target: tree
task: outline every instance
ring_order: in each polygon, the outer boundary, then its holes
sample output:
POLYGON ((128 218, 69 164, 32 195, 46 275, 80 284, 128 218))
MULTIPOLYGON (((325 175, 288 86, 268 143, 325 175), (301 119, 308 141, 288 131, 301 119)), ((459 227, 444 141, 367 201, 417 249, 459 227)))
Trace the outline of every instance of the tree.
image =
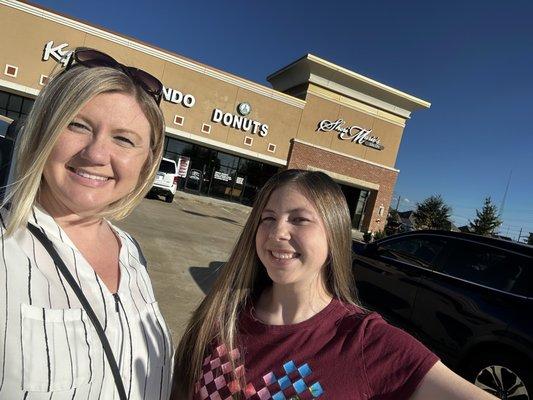
POLYGON ((529 236, 527 243, 529 245, 533 245, 533 232, 531 232, 530 231, 529 236))
POLYGON ((494 232, 494 230, 502 224, 502 221, 499 219, 497 207, 493 204, 490 197, 486 197, 484 201, 484 205, 480 211, 476 209, 476 217, 473 222, 469 221, 469 225, 472 232, 477 234, 484 235, 488 235, 494 232))
POLYGON ((384 231, 387 235, 391 235, 398 232, 401 224, 399 214, 398 216, 398 211, 395 210, 391 208, 390 207, 384 231))
POLYGON ((416 208, 414 215, 416 227, 420 229, 437 229, 450 230, 451 226, 450 215, 452 210, 449 206, 445 204, 441 196, 442 195, 433 195, 421 202, 416 204, 416 208))

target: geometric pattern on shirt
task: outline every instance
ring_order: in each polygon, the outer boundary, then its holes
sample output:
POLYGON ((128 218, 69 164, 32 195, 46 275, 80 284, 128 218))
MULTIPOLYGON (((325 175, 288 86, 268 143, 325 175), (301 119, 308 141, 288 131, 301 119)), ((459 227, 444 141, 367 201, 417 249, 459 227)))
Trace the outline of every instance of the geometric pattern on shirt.
POLYGON ((232 399, 232 395, 240 390, 237 380, 233 377, 236 375, 239 379, 243 375, 244 371, 243 365, 239 365, 235 370, 235 374, 232 373, 231 362, 240 358, 240 353, 237 348, 228 353, 225 345, 219 345, 212 354, 205 358, 202 369, 203 375, 197 383, 195 389, 195 399, 207 400, 205 399, 213 400, 232 399))
MULTIPOLYGON (((312 382, 311 376, 312 370, 307 362, 298 367, 293 361, 285 362, 278 377, 272 370, 263 376, 261 384, 256 387, 252 383, 248 383, 244 390, 245 398, 252 400, 308 400, 318 398, 325 393, 318 381, 312 382)), ((235 349, 228 353, 225 346, 221 345, 215 349, 212 355, 205 358, 203 365, 203 375, 198 382, 195 388, 195 399, 204 400, 231 400, 234 393, 240 391, 238 383, 234 378, 231 368, 231 360, 235 360, 240 357, 239 350, 235 349)), ((235 375, 240 378, 244 372, 244 368, 242 364, 236 368, 235 375)))

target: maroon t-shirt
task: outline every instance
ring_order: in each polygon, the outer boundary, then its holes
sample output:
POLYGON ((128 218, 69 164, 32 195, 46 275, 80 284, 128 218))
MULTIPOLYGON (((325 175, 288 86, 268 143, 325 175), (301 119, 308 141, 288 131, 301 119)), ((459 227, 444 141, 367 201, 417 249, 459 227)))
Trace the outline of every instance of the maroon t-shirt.
POLYGON ((195 400, 206 400, 231 399, 232 394, 242 389, 232 379, 230 358, 236 360, 236 372, 239 377, 244 374, 246 385, 244 391, 246 399, 259 400, 305 400, 309 399, 356 400, 368 399, 381 400, 400 400, 409 398, 427 372, 439 359, 412 336, 386 323, 377 313, 364 313, 357 307, 334 300, 315 316, 299 324, 278 326, 266 325, 254 318, 250 310, 241 314, 239 338, 240 347, 229 352, 222 346, 217 347, 204 359, 203 374, 196 387, 195 400))

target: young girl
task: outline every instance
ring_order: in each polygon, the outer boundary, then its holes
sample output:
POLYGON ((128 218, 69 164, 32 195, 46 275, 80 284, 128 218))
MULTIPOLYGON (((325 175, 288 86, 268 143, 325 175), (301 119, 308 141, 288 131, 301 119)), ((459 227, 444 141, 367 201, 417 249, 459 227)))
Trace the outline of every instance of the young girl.
POLYGON ((260 192, 239 240, 210 293, 196 310, 177 351, 172 399, 210 399, 330 399, 341 400, 378 399, 495 399, 490 395, 470 384, 446 368, 429 350, 404 332, 387 324, 378 314, 366 312, 358 304, 351 267, 351 226, 347 204, 339 187, 325 173, 295 170, 285 170, 272 177, 260 192))

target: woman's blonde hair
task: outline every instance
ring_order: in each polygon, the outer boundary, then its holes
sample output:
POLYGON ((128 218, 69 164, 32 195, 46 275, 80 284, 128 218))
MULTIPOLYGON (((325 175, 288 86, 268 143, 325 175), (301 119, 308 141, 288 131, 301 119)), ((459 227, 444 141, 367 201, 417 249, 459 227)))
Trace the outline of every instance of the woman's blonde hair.
POLYGON ((173 389, 173 400, 192 398, 195 384, 201 375, 203 361, 206 353, 214 343, 225 345, 227 349, 234 349, 238 344, 236 340, 239 314, 251 300, 257 298, 264 289, 272 284, 256 253, 255 238, 263 211, 272 193, 277 189, 286 185, 295 185, 306 198, 313 203, 324 224, 328 241, 329 257, 324 273, 326 288, 331 295, 347 303, 356 304, 358 303, 351 267, 351 222, 345 198, 338 185, 327 175, 321 172, 317 172, 289 169, 274 175, 265 185, 259 193, 249 217, 227 263, 223 267, 210 292, 193 314, 176 352, 173 389))
POLYGON ((14 158, 16 162, 13 183, 8 189, 2 205, 10 203, 10 210, 6 232, 8 236, 26 224, 32 207, 37 199, 42 180, 43 169, 61 133, 84 105, 96 96, 103 93, 118 92, 134 96, 142 109, 151 126, 151 135, 149 155, 142 169, 136 186, 129 194, 113 203, 95 217, 118 219, 126 217, 142 199, 151 187, 162 155, 164 138, 164 121, 162 113, 155 101, 127 75, 121 71, 105 67, 88 68, 78 65, 70 69, 59 72, 43 89, 37 98, 26 120, 22 122, 23 127, 16 144, 14 158))

